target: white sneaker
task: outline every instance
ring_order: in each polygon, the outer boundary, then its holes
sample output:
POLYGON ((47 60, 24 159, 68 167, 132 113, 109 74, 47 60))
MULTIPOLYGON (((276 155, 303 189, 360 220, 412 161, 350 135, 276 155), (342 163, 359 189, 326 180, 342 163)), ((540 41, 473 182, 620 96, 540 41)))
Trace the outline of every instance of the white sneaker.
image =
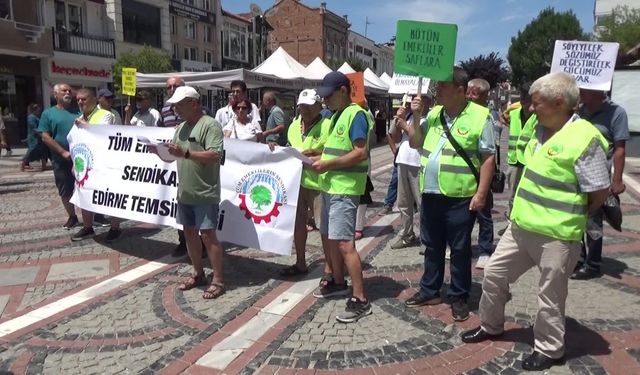
POLYGON ((475 266, 476 269, 484 269, 490 258, 490 256, 485 254, 481 255, 480 255, 475 266))
POLYGON ((445 253, 445 260, 450 260, 451 258, 451 251, 449 247, 447 247, 445 253))

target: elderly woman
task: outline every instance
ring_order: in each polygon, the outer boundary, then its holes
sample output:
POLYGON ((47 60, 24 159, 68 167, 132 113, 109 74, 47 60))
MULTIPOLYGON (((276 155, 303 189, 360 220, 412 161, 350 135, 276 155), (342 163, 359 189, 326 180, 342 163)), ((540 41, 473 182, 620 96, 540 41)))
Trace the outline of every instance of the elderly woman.
POLYGON ((257 122, 252 122, 249 116, 251 112, 252 108, 251 102, 247 99, 243 99, 240 101, 233 104, 232 108, 235 114, 223 128, 224 138, 232 138, 242 140, 258 142, 261 140, 261 136, 262 130, 257 122))
POLYGON ((534 81, 529 91, 532 97, 531 110, 538 116, 539 124, 525 150, 526 165, 516 192, 510 218, 512 222, 507 228, 485 270, 479 307, 480 326, 461 335, 464 343, 475 343, 494 338, 504 333, 504 315, 505 305, 508 299, 509 285, 535 265, 540 271, 538 302, 539 307, 534 326, 534 352, 522 362, 522 369, 540 371, 562 362, 565 352, 565 307, 569 278, 580 256, 580 242, 583 237, 589 211, 600 208, 608 195, 609 179, 606 157, 607 143, 593 125, 574 114, 580 91, 574 78, 566 73, 551 73, 534 81))

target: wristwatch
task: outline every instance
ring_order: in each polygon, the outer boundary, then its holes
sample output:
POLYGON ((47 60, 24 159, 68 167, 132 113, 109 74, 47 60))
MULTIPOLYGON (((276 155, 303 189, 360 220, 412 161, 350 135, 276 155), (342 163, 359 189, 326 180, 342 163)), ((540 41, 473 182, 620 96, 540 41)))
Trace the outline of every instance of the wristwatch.
POLYGON ((191 150, 187 149, 184 154, 184 158, 187 159, 190 157, 190 151, 191 150))

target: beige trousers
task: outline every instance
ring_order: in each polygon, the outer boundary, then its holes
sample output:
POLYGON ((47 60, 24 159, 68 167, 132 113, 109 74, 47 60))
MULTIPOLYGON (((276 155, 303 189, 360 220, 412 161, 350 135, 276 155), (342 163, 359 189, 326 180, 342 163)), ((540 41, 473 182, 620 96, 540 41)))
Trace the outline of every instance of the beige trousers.
POLYGON ((402 164, 397 164, 398 171, 398 182, 397 205, 399 209, 402 223, 401 238, 408 239, 415 236, 413 228, 414 202, 420 211, 421 197, 419 190, 419 183, 420 167, 418 167, 402 164))
POLYGON ((514 282, 531 267, 537 266, 540 273, 538 300, 538 310, 534 325, 534 350, 552 358, 559 358, 564 355, 565 315, 565 305, 568 289, 568 281, 580 256, 580 241, 563 241, 522 229, 512 222, 502 237, 485 270, 479 309, 482 329, 491 334, 501 334, 504 329, 504 311, 509 292, 509 284, 514 282))

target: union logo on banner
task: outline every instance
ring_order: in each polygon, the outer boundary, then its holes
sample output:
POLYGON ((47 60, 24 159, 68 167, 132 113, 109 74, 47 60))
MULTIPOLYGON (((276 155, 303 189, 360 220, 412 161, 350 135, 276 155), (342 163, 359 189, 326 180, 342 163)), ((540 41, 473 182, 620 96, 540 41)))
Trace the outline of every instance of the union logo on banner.
POLYGON ((241 200, 239 209, 245 212, 245 219, 252 220, 256 224, 260 224, 261 222, 270 223, 272 219, 280 214, 279 210, 281 206, 287 203, 287 193, 283 181, 277 173, 268 169, 258 169, 245 174, 236 185, 236 192, 241 200))
POLYGON ((73 164, 73 172, 76 182, 77 186, 82 187, 86 181, 89 177, 89 173, 93 167, 93 154, 90 149, 87 145, 83 143, 75 144, 71 151, 71 156, 73 164))

